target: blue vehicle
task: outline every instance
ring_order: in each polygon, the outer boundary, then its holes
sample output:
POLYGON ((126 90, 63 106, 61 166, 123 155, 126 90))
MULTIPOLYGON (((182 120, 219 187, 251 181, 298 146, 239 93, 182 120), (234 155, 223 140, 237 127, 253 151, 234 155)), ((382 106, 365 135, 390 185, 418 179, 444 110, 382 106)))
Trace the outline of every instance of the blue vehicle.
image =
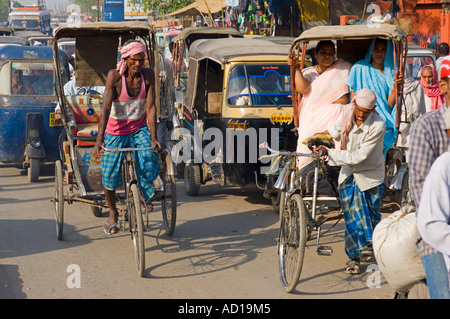
MULTIPOLYGON (((28 180, 35 183, 39 177, 41 162, 54 161, 60 157, 59 152, 58 139, 63 127, 55 121, 55 108, 57 104, 57 98, 55 88, 55 75, 53 59, 53 51, 51 47, 38 47, 6 45, 0 48, 0 162, 7 163, 22 163, 24 168, 28 169, 28 180)), ((66 56, 62 63, 61 69, 68 75, 68 64, 66 56)), ((60 55, 65 55, 61 50, 60 55)))
POLYGON ((29 6, 25 7, 19 7, 10 13, 8 17, 8 26, 14 28, 22 28, 27 31, 38 31, 48 35, 52 35, 51 22, 51 15, 49 10, 47 10, 45 6, 29 6))

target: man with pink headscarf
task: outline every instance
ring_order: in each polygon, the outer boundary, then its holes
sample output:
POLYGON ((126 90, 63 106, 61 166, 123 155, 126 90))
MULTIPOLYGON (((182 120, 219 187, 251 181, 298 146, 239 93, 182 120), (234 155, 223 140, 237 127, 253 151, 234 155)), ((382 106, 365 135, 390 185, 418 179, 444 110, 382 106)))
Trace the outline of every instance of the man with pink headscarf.
MULTIPOLYGON (((156 132, 155 75, 153 69, 143 68, 146 61, 146 46, 135 40, 129 40, 120 48, 121 58, 115 69, 110 70, 107 75, 101 117, 99 122, 97 139, 93 151, 94 158, 97 158, 102 145, 108 148, 145 147, 153 146, 157 152, 161 151, 161 145, 156 136, 156 132)), ((117 226, 118 214, 115 199, 115 190, 122 185, 121 166, 123 162, 124 152, 115 153, 103 154, 101 163, 102 181, 110 212, 109 217, 104 226, 105 233, 114 235, 118 230, 117 226)), ((147 207, 151 209, 151 198, 154 193, 153 181, 157 178, 160 168, 157 153, 150 151, 137 151, 135 155, 136 172, 139 180, 139 185, 147 207)))
POLYGON ((350 104, 345 105, 342 118, 322 134, 329 134, 336 140, 341 140, 341 149, 328 149, 323 146, 315 147, 314 152, 322 151, 322 156, 328 156, 328 165, 337 166, 342 166, 339 176, 339 193, 346 226, 345 235, 345 251, 350 259, 346 266, 346 272, 350 274, 357 274, 360 270, 360 261, 363 248, 371 248, 373 230, 381 219, 379 207, 384 188, 385 166, 385 158, 383 154, 383 143, 386 125, 382 118, 375 110, 377 97, 371 89, 361 89, 357 93, 350 104))
POLYGON ((421 70, 420 74, 421 74, 420 82, 424 90, 425 104, 427 112, 435 110, 439 108, 443 105, 445 98, 444 93, 440 90, 438 85, 439 79, 437 72, 433 65, 425 65, 421 70))

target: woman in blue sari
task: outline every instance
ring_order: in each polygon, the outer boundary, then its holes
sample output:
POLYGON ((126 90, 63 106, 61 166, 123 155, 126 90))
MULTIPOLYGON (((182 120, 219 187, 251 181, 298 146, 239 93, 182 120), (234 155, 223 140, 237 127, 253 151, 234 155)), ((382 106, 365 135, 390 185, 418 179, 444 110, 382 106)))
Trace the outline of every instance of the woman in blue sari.
POLYGON ((351 91, 351 97, 352 99, 359 90, 363 88, 371 89, 375 92, 377 99, 376 106, 376 110, 386 123, 386 132, 384 138, 384 154, 387 149, 391 148, 396 139, 398 131, 396 127, 396 106, 395 108, 396 96, 395 91, 396 87, 394 84, 396 80, 401 82, 401 78, 396 79, 394 65, 393 45, 391 41, 380 39, 374 39, 371 43, 364 59, 361 60, 354 64, 351 70, 346 84, 348 85, 351 91))

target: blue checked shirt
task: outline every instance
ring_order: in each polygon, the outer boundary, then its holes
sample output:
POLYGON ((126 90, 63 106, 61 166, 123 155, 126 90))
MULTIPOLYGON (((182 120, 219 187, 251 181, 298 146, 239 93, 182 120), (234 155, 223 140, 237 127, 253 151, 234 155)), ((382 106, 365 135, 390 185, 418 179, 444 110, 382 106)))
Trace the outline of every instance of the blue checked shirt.
MULTIPOLYGON (((447 110, 445 103, 440 109, 426 113, 413 122, 411 129, 410 142, 409 174, 410 178, 410 186, 416 207, 419 207, 423 185, 433 163, 439 156, 447 151, 450 143, 450 138, 447 133, 447 126, 444 119, 444 115, 447 110)), ((438 252, 425 243, 421 240, 418 245, 418 252, 422 256, 438 252)))

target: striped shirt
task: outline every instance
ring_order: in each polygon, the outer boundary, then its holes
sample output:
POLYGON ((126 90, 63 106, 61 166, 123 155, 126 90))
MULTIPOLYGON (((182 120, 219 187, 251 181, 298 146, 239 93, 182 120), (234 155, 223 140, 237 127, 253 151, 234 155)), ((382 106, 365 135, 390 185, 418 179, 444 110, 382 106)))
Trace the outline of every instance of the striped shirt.
POLYGON ((106 133, 113 135, 126 135, 134 133, 147 123, 146 110, 146 98, 145 81, 141 72, 141 85, 139 94, 135 97, 130 97, 127 92, 127 87, 125 75, 122 75, 122 82, 120 95, 112 104, 110 116, 106 128, 106 133))
MULTIPOLYGON (((444 106, 436 110, 426 113, 413 122, 411 130, 410 141, 410 151, 409 166, 410 186, 416 207, 419 207, 423 185, 433 163, 439 156, 447 151, 450 144, 450 138, 447 133, 447 126, 444 119, 444 115, 448 107, 444 106)), ((421 239, 418 244, 419 255, 424 256, 438 252, 421 239)))

